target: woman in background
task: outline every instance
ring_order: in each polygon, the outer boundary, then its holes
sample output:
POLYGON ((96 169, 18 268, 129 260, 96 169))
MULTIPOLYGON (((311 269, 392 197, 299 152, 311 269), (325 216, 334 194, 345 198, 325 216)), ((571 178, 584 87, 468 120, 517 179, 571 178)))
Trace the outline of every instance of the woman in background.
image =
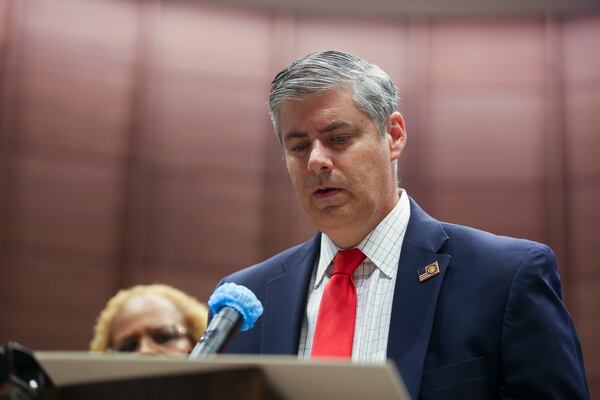
POLYGON ((94 331, 94 337, 90 343, 90 351, 99 352, 113 351, 124 352, 133 352, 149 354, 188 354, 206 329, 208 312, 206 306, 192 297, 177 289, 163 284, 139 285, 119 292, 109 300, 99 316, 94 331))

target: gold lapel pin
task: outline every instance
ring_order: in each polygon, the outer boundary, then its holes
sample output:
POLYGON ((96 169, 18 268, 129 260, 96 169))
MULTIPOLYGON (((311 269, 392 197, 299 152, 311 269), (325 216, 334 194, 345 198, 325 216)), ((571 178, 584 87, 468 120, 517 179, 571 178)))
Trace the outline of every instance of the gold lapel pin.
POLYGON ((439 274, 440 273, 440 269, 438 264, 437 261, 436 261, 418 270, 417 271, 417 272, 420 284, 421 283, 439 274))

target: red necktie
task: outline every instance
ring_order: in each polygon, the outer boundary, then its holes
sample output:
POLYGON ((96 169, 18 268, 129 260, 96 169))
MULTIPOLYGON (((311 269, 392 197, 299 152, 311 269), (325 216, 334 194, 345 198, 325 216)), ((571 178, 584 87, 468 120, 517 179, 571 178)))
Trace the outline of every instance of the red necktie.
POLYGON ((321 300, 313 341, 311 353, 312 357, 327 356, 334 357, 351 358, 352 352, 357 300, 356 289, 352 276, 355 270, 366 257, 358 248, 339 251, 334 258, 334 266, 333 273, 326 285, 321 300))

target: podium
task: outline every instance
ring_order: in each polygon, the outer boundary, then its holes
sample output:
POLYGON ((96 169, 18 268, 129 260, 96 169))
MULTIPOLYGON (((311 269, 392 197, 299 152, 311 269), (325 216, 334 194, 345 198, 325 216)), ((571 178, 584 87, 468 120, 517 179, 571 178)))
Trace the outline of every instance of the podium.
POLYGON ((233 399, 263 400, 380 399, 411 400, 393 364, 360 364, 334 360, 320 360, 302 361, 294 357, 282 356, 236 356, 224 355, 194 360, 189 360, 175 356, 143 355, 115 353, 99 354, 76 352, 36 352, 35 357, 57 387, 40 391, 38 398, 44 400, 103 399, 233 399))

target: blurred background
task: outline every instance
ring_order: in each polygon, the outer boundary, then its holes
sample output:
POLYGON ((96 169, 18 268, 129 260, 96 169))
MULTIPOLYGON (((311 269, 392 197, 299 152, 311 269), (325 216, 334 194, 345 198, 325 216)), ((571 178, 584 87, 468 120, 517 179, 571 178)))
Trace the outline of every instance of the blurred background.
POLYGON ((405 189, 435 218, 543 242, 553 247, 559 259, 565 299, 581 337, 592 392, 600 393, 600 268, 596 251, 600 245, 600 65, 600 14, 597 1, 386 1, 288 1, 260 0, 208 2, 179 0, 1 0, 0 11, 0 343, 13 339, 33 349, 86 350, 98 312, 116 290, 140 283, 162 282, 177 286, 205 302, 220 277, 311 237, 314 232, 291 188, 267 112, 267 94, 272 76, 289 62, 312 51, 334 48, 349 51, 381 66, 399 85, 410 140, 399 169, 405 189))

